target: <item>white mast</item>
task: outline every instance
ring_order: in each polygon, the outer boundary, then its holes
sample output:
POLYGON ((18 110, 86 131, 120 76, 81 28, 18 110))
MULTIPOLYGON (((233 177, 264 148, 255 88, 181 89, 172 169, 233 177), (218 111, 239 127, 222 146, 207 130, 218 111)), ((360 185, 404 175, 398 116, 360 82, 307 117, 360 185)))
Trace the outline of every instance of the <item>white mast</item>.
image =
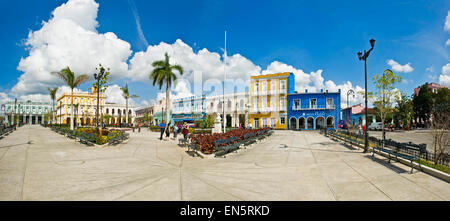
POLYGON ((225 103, 224 94, 225 88, 226 72, 226 59, 227 55, 226 50, 226 30, 225 32, 225 41, 224 58, 224 73, 223 90, 223 106, 223 133, 226 133, 226 122, 225 107, 225 103))

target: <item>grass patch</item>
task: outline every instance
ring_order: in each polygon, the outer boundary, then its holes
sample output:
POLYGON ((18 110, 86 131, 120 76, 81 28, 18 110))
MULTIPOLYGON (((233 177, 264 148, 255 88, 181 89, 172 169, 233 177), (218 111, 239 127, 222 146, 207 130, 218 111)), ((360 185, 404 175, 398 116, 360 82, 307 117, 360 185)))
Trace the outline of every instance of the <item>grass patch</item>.
MULTIPOLYGON (((450 174, 450 167, 444 165, 436 164, 432 163, 434 162, 425 161, 427 160, 420 159, 420 164, 427 166, 440 171, 444 172, 448 174, 450 174)), ((417 159, 415 162, 418 163, 417 159)))

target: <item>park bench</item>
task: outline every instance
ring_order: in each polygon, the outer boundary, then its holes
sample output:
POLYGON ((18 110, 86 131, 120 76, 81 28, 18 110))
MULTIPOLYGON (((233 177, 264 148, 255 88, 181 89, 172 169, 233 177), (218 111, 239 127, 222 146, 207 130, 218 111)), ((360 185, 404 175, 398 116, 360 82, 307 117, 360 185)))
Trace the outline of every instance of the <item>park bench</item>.
POLYGON ((189 143, 190 135, 191 134, 187 134, 186 136, 186 140, 184 137, 178 139, 179 143, 179 145, 187 145, 189 143))
POLYGON ((237 143, 238 139, 237 137, 229 137, 231 138, 224 139, 220 139, 215 141, 214 144, 216 149, 215 156, 222 156, 226 154, 237 150, 241 144, 242 143, 238 142, 237 143))
POLYGON ((67 133, 67 137, 68 137, 72 139, 76 139, 76 132, 72 130, 71 130, 67 133))
POLYGON ((190 150, 194 150, 196 154, 199 146, 200 145, 196 144, 190 143, 192 144, 188 144, 188 152, 190 150))
MULTIPOLYGON (((411 169, 411 173, 413 173, 414 165, 413 166, 413 161, 418 160, 419 164, 419 168, 421 168, 420 160, 420 156, 426 151, 426 146, 419 145, 415 145, 410 142, 408 143, 396 143, 393 150, 386 147, 382 147, 381 145, 375 145, 373 148, 372 156, 375 156, 374 155, 375 150, 388 154, 388 164, 389 162, 390 164, 391 158, 395 157, 395 159, 398 163, 398 157, 405 159, 409 161, 410 161, 411 169), (401 153, 399 149, 404 149, 405 151, 412 152, 412 154, 401 153)), ((390 140, 389 139, 387 143, 391 144, 395 143, 390 140)))
POLYGON ((80 136, 78 137, 80 142, 81 143, 85 144, 89 146, 93 146, 95 142, 95 135, 86 133, 87 132, 82 132, 80 136))

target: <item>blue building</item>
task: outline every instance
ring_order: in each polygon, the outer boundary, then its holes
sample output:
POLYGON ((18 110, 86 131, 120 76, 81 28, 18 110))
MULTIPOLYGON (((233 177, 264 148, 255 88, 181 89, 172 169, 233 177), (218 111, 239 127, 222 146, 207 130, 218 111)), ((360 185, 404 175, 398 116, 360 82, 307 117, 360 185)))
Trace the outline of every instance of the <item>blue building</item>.
POLYGON ((340 121, 340 117, 341 107, 340 108, 341 101, 340 88, 338 92, 330 92, 321 90, 319 93, 308 93, 307 89, 304 93, 287 94, 287 107, 288 129, 295 130, 313 130, 323 128, 336 128, 340 121))

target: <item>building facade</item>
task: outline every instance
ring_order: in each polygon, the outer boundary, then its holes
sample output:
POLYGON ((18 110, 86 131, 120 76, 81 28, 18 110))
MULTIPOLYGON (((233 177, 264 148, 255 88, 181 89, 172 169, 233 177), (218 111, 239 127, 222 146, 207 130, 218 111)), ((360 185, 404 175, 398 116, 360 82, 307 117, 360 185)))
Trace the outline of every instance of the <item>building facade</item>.
MULTIPOLYGON (((56 113, 57 123, 62 124, 70 124, 71 110, 71 100, 73 100, 74 116, 74 125, 84 126, 85 125, 96 125, 97 113, 97 94, 95 88, 92 88, 92 92, 75 93, 72 95, 69 93, 62 94, 57 100, 57 106, 56 113)), ((107 122, 103 121, 103 123, 109 124, 126 123, 126 104, 105 103, 106 95, 100 92, 99 97, 99 106, 100 110, 99 115, 99 120, 104 119, 104 115, 110 115, 110 119, 106 120, 107 122)), ((128 107, 129 116, 128 123, 133 123, 135 114, 134 115, 133 106, 129 104, 128 107)))
POLYGON ((51 102, 36 102, 29 100, 27 101, 11 101, 1 105, 1 110, 5 118, 5 122, 9 125, 16 123, 22 122, 24 124, 42 124, 44 121, 44 115, 52 110, 51 102))
MULTIPOLYGON (((428 83, 428 88, 430 88, 432 93, 437 93, 440 88, 446 87, 446 86, 441 85, 436 83, 428 83)), ((417 96, 418 96, 418 95, 420 91, 420 87, 416 88, 414 88, 414 95, 417 96)), ((447 87, 448 88, 450 89, 450 87, 447 87)))
POLYGON ((184 122, 193 123, 197 121, 201 121, 205 116, 218 114, 223 120, 223 114, 225 113, 227 127, 237 127, 241 124, 245 125, 248 121, 249 107, 248 103, 249 99, 249 93, 232 93, 234 94, 216 95, 209 96, 189 97, 174 100, 173 104, 172 115, 174 122, 184 122))
POLYGON ((340 114, 341 92, 339 88, 338 92, 321 91, 320 93, 308 93, 307 89, 304 93, 295 93, 287 95, 288 108, 287 111, 287 128, 293 130, 313 130, 325 128, 336 128, 340 120, 340 114))
MULTIPOLYGON (((126 123, 126 113, 127 109, 126 104, 109 103, 105 103, 105 104, 102 110, 102 107, 101 109, 103 116, 106 115, 112 116, 108 119, 104 119, 104 123, 113 125, 117 124, 126 123)), ((136 115, 133 106, 134 105, 128 104, 128 123, 132 124, 136 121, 135 120, 136 115)))
POLYGON ((344 128, 350 128, 354 126, 355 124, 353 119, 353 115, 360 113, 364 108, 362 104, 360 103, 361 104, 353 105, 353 106, 342 109, 342 114, 343 124, 344 128))
MULTIPOLYGON (((352 125, 357 125, 361 124, 362 126, 366 125, 365 113, 365 109, 363 106, 363 108, 358 111, 358 110, 354 113, 352 115, 352 125)), ((367 113, 368 120, 368 124, 369 126, 372 122, 376 122, 375 108, 368 108, 368 115, 367 113)), ((362 104, 361 105, 362 107, 362 104)))
POLYGON ((271 74, 252 76, 250 84, 250 122, 254 128, 267 127, 272 127, 278 129, 287 129, 287 94, 291 94, 295 92, 295 75, 292 73, 286 72, 282 73, 271 74))

